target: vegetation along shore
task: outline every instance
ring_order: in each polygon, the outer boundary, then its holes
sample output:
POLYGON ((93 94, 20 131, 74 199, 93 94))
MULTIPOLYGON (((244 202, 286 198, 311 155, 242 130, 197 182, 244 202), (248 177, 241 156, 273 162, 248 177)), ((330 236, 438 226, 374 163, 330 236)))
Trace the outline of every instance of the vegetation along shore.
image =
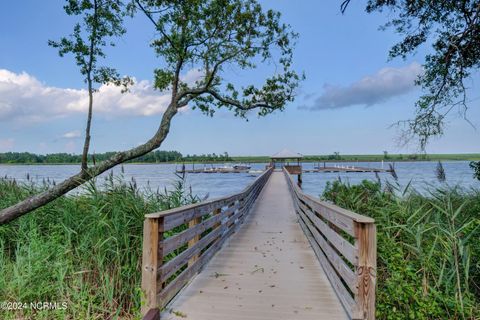
MULTIPOLYGON (((136 319, 140 318, 141 284, 142 226, 145 214, 181 206, 199 201, 180 176, 171 191, 164 191, 139 189, 134 181, 125 182, 123 178, 110 175, 103 183, 89 182, 81 194, 64 196, 37 210, 36 215, 27 215, 0 227, 0 295, 9 301, 60 301, 68 303, 68 309, 0 311, 0 319, 30 318, 41 319, 136 319)), ((469 190, 445 186, 420 194, 408 185, 404 190, 394 183, 367 181, 355 186, 338 180, 330 183, 320 197, 356 212, 375 218, 378 231, 378 270, 377 319, 478 319, 480 315, 480 246, 477 240, 480 235, 480 190, 469 190)), ((0 179, 0 208, 6 207, 52 185, 46 184, 42 186, 0 179)), ((187 226, 183 225, 174 229, 170 236, 184 230, 187 226)), ((177 256, 175 251, 167 259, 177 256)))
MULTIPOLYGON (((334 161, 332 162, 351 161, 365 162, 388 161, 480 161, 480 153, 440 154, 390 154, 386 152, 379 154, 366 154, 360 155, 350 154, 344 155, 337 152, 327 155, 305 155, 302 161, 307 162, 334 161)), ((184 155, 177 151, 166 151, 156 150, 127 163, 184 163, 207 162, 234 162, 257 163, 266 163, 270 161, 270 156, 231 156, 226 152, 221 153, 184 155)), ((0 164, 80 164, 82 156, 77 154, 61 153, 55 153, 43 155, 26 152, 9 152, 5 153, 0 153, 0 164)), ((92 154, 88 156, 90 162, 104 161, 116 153, 114 152, 104 152, 106 153, 92 154)))

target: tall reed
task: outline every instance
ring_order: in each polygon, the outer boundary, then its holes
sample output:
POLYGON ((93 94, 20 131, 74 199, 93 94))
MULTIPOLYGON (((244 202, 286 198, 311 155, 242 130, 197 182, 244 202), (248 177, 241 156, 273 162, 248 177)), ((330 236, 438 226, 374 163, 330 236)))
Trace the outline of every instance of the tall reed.
POLYGON ((458 187, 444 187, 432 189, 426 194, 415 191, 410 185, 402 189, 395 181, 386 183, 366 181, 356 185, 336 181, 328 185, 323 195, 325 199, 356 212, 375 218, 378 230, 377 319, 480 319, 480 244, 478 240, 480 233, 480 190, 464 190, 458 187))
MULTIPOLYGON (((185 179, 174 180, 172 190, 140 190, 134 180, 127 183, 121 178, 110 175, 104 181, 88 183, 78 195, 65 196, 44 207, 5 226, 0 226, 0 301, 23 302, 67 302, 66 310, 50 310, 36 311, 29 309, 17 311, 0 310, 0 319, 97 319, 138 318, 141 298, 140 284, 141 270, 142 234, 144 214, 188 204, 199 200, 186 188, 185 179)), ((33 193, 38 192, 38 188, 49 188, 48 182, 41 186, 2 179, 0 183, 0 208, 8 206, 33 193)))

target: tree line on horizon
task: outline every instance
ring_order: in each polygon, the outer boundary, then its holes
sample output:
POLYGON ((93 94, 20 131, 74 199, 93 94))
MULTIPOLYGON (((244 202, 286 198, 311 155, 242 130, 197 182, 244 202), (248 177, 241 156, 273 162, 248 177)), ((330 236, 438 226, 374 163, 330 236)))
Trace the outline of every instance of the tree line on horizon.
MULTIPOLYGON (((78 154, 63 153, 41 154, 36 154, 28 152, 8 152, 4 153, 0 153, 0 163, 7 164, 77 164, 82 162, 82 155, 78 154)), ((146 154, 129 162, 154 163, 160 163, 186 161, 232 161, 232 159, 227 152, 219 154, 214 153, 210 154, 192 155, 188 154, 185 156, 181 153, 177 151, 171 151, 157 150, 146 154)), ((104 152, 106 153, 90 154, 87 158, 92 162, 101 162, 113 156, 117 152, 104 152)))

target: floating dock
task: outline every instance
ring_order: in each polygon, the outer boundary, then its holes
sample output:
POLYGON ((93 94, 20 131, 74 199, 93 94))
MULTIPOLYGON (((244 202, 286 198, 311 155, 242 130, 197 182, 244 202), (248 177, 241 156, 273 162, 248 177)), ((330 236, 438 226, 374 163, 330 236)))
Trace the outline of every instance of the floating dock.
POLYGON ((260 173, 264 171, 262 170, 256 170, 242 169, 222 168, 206 168, 204 169, 194 169, 176 170, 176 173, 181 173, 179 174, 188 173, 260 173))
MULTIPOLYGON (((305 173, 333 173, 337 172, 356 173, 362 173, 375 172, 379 173, 392 172, 392 169, 369 168, 365 167, 347 166, 340 166, 338 167, 317 167, 313 169, 303 169, 302 172, 305 173)), ((220 167, 218 168, 208 168, 194 169, 176 170, 176 173, 182 174, 187 173, 252 173, 256 174, 264 172, 262 170, 240 169, 224 168, 220 167)))
POLYGON ((309 173, 333 172, 348 172, 346 173, 355 172, 359 172, 363 173, 368 172, 375 172, 379 173, 386 172, 391 172, 394 170, 390 169, 368 168, 367 167, 345 166, 340 166, 338 167, 317 167, 313 169, 310 169, 302 170, 302 172, 309 173))

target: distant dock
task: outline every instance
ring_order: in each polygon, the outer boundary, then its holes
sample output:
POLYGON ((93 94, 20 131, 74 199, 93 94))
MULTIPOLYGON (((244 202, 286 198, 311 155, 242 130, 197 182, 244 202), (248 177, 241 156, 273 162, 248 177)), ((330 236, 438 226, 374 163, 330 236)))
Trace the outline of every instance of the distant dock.
POLYGON ((347 166, 337 166, 333 167, 329 166, 328 167, 324 166, 326 167, 317 167, 313 169, 308 169, 302 170, 302 172, 309 173, 333 172, 345 172, 349 173, 360 172, 358 173, 375 172, 379 173, 386 172, 390 172, 394 171, 391 169, 369 168, 365 167, 347 166))
POLYGON ((242 169, 220 168, 222 167, 218 168, 214 168, 198 169, 194 169, 176 170, 176 173, 181 173, 179 174, 188 173, 261 173, 265 170, 258 170, 242 169))
POLYGON ((381 168, 362 167, 352 164, 348 165, 344 164, 330 164, 328 167, 324 161, 322 166, 321 162, 313 163, 313 168, 309 168, 303 169, 301 161, 302 155, 284 149, 283 151, 272 156, 270 163, 266 165, 265 169, 254 169, 248 164, 228 164, 221 166, 217 166, 205 164, 198 164, 192 163, 191 169, 187 169, 185 164, 182 164, 181 169, 176 169, 176 173, 181 174, 192 173, 196 174, 203 173, 242 173, 257 174, 262 173, 267 169, 271 167, 278 169, 284 167, 292 174, 300 175, 303 173, 337 173, 341 172, 350 173, 366 173, 370 172, 375 173, 390 173, 394 171, 392 164, 386 169, 383 168, 383 160, 381 168), (296 161, 291 162, 292 159, 296 161))
POLYGON ((181 169, 175 172, 180 174, 191 173, 248 173, 252 174, 263 173, 265 170, 259 170, 251 169, 251 167, 247 165, 236 165, 232 166, 214 167, 209 167, 205 166, 202 168, 197 168, 196 170, 194 165, 192 165, 192 169, 186 169, 184 164, 181 169))
MULTIPOLYGON (((377 173, 381 173, 392 172, 392 169, 370 168, 365 167, 349 166, 341 166, 335 167, 330 166, 326 167, 317 167, 313 169, 303 169, 302 172, 305 173, 334 173, 338 172, 355 173, 366 173, 370 172, 377 173)), ((176 170, 176 173, 182 174, 187 173, 192 173, 196 174, 201 173, 245 173, 256 174, 261 173, 265 170, 238 169, 232 168, 217 167, 212 168, 186 169, 176 170)))

